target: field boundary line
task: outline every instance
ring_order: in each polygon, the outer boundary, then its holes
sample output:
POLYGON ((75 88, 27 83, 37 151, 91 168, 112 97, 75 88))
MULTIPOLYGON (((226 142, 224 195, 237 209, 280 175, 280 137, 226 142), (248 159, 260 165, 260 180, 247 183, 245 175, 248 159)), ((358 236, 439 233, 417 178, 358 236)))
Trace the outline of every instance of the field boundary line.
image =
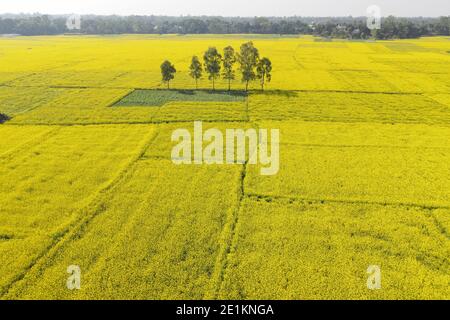
POLYGON ((229 256, 233 250, 237 235, 236 229, 239 222, 239 216, 241 208, 241 203, 245 196, 244 187, 244 182, 246 175, 246 171, 247 161, 243 164, 238 182, 238 190, 236 206, 229 211, 230 213, 227 217, 226 221, 220 236, 221 245, 214 265, 214 269, 209 288, 204 297, 205 300, 218 299, 227 268, 229 264, 229 256))
POLYGON ((109 195, 110 191, 115 189, 127 176, 128 172, 133 169, 135 165, 144 154, 159 135, 159 128, 156 128, 156 131, 152 131, 143 141, 144 141, 138 148, 137 153, 129 159, 119 171, 113 177, 91 196, 86 205, 74 212, 74 219, 61 227, 53 236, 54 240, 34 259, 30 263, 27 267, 14 278, 11 282, 0 289, 0 299, 4 299, 16 286, 20 286, 22 282, 33 273, 40 275, 43 271, 44 267, 49 263, 49 260, 63 248, 65 244, 71 240, 97 216, 101 213, 105 211, 104 202, 104 197, 109 195))
POLYGON ((106 122, 84 123, 30 123, 16 122, 12 122, 5 124, 8 126, 46 126, 61 127, 82 126, 102 126, 109 125, 113 126, 126 125, 145 125, 156 124, 158 123, 147 122, 144 121, 140 122, 134 122, 130 123, 126 122, 106 122))
POLYGON ((130 74, 131 71, 124 71, 116 75, 110 80, 107 81, 107 83, 108 83, 112 82, 126 75, 130 74))
MULTIPOLYGON (((249 121, 240 119, 236 120, 228 120, 224 119, 218 120, 211 119, 207 120, 202 120, 202 122, 209 123, 230 123, 234 122, 238 123, 259 122, 264 122, 269 121, 279 123, 277 122, 294 123, 313 123, 335 124, 339 123, 346 124, 367 124, 367 123, 380 125, 391 125, 392 123, 404 125, 422 125, 445 128, 450 127, 450 122, 444 123, 409 122, 396 122, 366 121, 358 120, 352 121, 334 120, 309 120, 304 118, 300 119, 282 119, 260 118, 249 121)), ((144 125, 153 124, 157 125, 160 124, 183 123, 192 123, 194 120, 163 120, 154 122, 150 121, 122 122, 103 122, 81 123, 44 123, 40 122, 36 123, 18 122, 13 122, 9 121, 3 124, 3 126, 59 126, 63 127, 68 126, 83 126, 116 125, 144 125)))
POLYGON ((16 86, 12 85, 9 84, 15 81, 19 81, 26 78, 30 76, 33 76, 38 74, 38 72, 31 72, 29 73, 21 74, 21 75, 12 79, 6 81, 0 84, 0 86, 5 87, 14 87, 16 86))
POLYGON ((297 201, 301 202, 302 201, 319 203, 323 204, 328 202, 329 203, 336 203, 359 204, 386 206, 407 207, 412 207, 424 210, 445 209, 450 209, 450 204, 422 204, 410 202, 381 201, 379 200, 372 201, 368 200, 354 199, 341 199, 321 198, 317 198, 297 196, 273 195, 249 192, 245 194, 246 197, 256 199, 297 201))
POLYGON ((0 154, 0 161, 6 159, 7 159, 21 151, 26 148, 29 147, 42 144, 46 141, 51 137, 59 132, 61 128, 59 127, 52 127, 47 129, 49 129, 49 130, 31 138, 19 145, 11 149, 4 152, 4 153, 0 154))
POLYGON ((442 224, 441 222, 436 216, 432 210, 430 213, 430 217, 432 220, 434 224, 440 233, 448 240, 450 240, 450 235, 447 230, 442 224))
MULTIPOLYGON (((124 234, 124 231, 129 231, 134 226, 135 220, 138 215, 151 207, 152 204, 150 200, 153 192, 157 186, 155 184, 150 191, 149 189, 144 199, 138 206, 136 210, 132 211, 124 222, 120 227, 120 232, 115 233, 111 238, 111 245, 107 246, 97 258, 91 262, 89 266, 85 271, 88 272, 92 272, 98 269, 102 270, 104 265, 114 252, 117 247, 120 246, 119 241, 121 239, 125 236, 126 238, 127 233, 124 234)), ((139 160, 133 164, 131 169, 125 173, 126 177, 111 190, 115 192, 116 188, 120 187, 122 182, 127 182, 128 180, 133 178, 133 176, 136 172, 137 167, 139 162, 139 160)), ((88 225, 86 224, 80 230, 77 234, 77 237, 80 237, 84 236, 88 225)), ((61 250, 71 243, 71 240, 78 240, 76 239, 68 239, 65 244, 60 247, 60 251, 61 250)), ((116 193, 111 194, 114 196, 116 193)), ((96 215, 95 217, 91 220, 95 219, 96 215)))
MULTIPOLYGON (((365 94, 374 94, 397 95, 414 95, 447 94, 449 92, 441 91, 426 91, 422 92, 414 91, 406 92, 408 91, 377 91, 355 90, 324 89, 312 90, 314 89, 294 89, 290 90, 284 89, 274 89, 262 91, 258 89, 250 89, 247 94, 256 93, 255 94, 293 92, 308 93, 320 93, 365 94)), ((36 88, 59 89, 78 89, 121 90, 151 90, 155 91, 160 90, 167 90, 160 87, 143 87, 121 86, 93 86, 71 85, 11 85, 3 82, 0 87, 21 88, 36 88)), ((171 90, 186 90, 183 88, 171 88, 171 90)), ((201 91, 204 89, 198 89, 201 91)), ((236 91, 242 91, 241 89, 236 91)))
POLYGON ((137 90, 133 89, 129 89, 127 93, 119 98, 115 99, 105 107, 107 108, 110 108, 115 106, 116 104, 130 95, 137 90))
POLYGON ((330 119, 317 120, 305 118, 292 118, 288 119, 272 118, 257 118, 253 120, 255 121, 262 122, 266 121, 279 122, 297 122, 320 123, 331 123, 354 124, 373 124, 390 125, 394 124, 409 125, 423 125, 443 127, 450 127, 450 121, 444 122, 438 122, 432 123, 434 122, 414 121, 400 121, 397 119, 392 119, 391 121, 369 120, 365 121, 362 119, 349 120, 339 119, 334 120, 330 119))
MULTIPOLYGON (((12 85, 5 83, 1 84, 0 83, 0 87, 17 88, 33 88, 54 89, 69 89, 67 90, 76 89, 102 89, 109 90, 107 89, 122 90, 135 90, 136 88, 129 86, 130 87, 118 86, 93 86, 71 85, 12 85)), ((153 89, 145 88, 141 90, 151 90, 153 89)))
POLYGON ((450 149, 450 147, 441 146, 409 146, 387 145, 344 145, 338 144, 334 145, 330 144, 311 144, 293 143, 285 142, 287 143, 282 143, 282 145, 289 146, 295 146, 306 147, 319 148, 323 147, 324 148, 384 148, 405 149, 450 149))
MULTIPOLYGON (((181 123, 189 124, 194 122, 194 120, 168 120, 154 121, 148 120, 150 121, 123 122, 106 122, 84 123, 35 123, 13 122, 9 122, 4 126, 58 126, 62 127, 77 126, 89 126, 112 125, 152 125, 166 124, 181 123)), ((217 120, 215 119, 209 119, 207 120, 201 120, 202 122, 207 123, 248 123, 249 121, 241 119, 230 120, 222 119, 217 120)))
POLYGON ((249 104, 249 100, 250 96, 251 95, 247 94, 245 103, 245 107, 246 121, 248 122, 252 121, 250 119, 249 104))
MULTIPOLYGON (((211 278, 210 288, 204 297, 206 300, 213 299, 218 299, 227 270, 230 263, 230 256, 234 251, 237 244, 238 229, 240 214, 242 206, 242 202, 246 196, 245 189, 245 179, 247 175, 247 168, 248 160, 246 160, 242 167, 242 168, 238 183, 238 197, 236 207, 231 210, 231 214, 228 216, 220 237, 222 245, 216 258, 213 275, 211 278)), ((259 128, 258 123, 254 122, 254 127, 259 128)))

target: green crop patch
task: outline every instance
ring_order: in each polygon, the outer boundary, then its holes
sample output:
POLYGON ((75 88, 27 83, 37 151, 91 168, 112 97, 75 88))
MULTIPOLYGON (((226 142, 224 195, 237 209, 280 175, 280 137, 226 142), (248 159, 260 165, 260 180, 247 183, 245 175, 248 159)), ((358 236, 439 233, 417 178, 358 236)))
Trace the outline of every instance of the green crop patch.
POLYGON ((247 94, 241 91, 214 91, 200 90, 196 91, 192 90, 135 90, 116 103, 114 106, 162 106, 169 102, 181 102, 179 101, 188 102, 244 102, 247 94))

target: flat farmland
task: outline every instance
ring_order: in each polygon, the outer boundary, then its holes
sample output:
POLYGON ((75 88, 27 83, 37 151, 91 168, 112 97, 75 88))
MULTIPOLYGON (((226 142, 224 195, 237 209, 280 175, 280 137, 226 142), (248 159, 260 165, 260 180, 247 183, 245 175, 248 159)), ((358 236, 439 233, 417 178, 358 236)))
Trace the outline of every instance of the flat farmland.
POLYGON ((312 37, 255 36, 253 40, 261 55, 269 57, 273 63, 272 80, 262 92, 257 81, 251 82, 247 93, 238 73, 229 93, 226 79, 217 79, 215 92, 206 75, 197 83, 188 75, 192 55, 201 56, 211 45, 221 50, 231 44, 236 50, 252 36, 202 35, 125 35, 121 36, 69 36, 0 38, 0 112, 9 118, 0 127, 0 299, 450 299, 450 39, 442 37, 389 41, 319 41, 312 37), (260 175, 260 164, 175 165, 171 160, 172 134, 177 129, 193 130, 194 121, 203 121, 203 129, 280 129, 280 168, 274 176, 260 175), (168 58, 178 69, 169 91, 161 80, 160 64, 168 58), (367 268, 377 264, 382 270, 382 289, 367 289, 367 268), (81 290, 67 290, 68 266, 78 265, 82 272, 81 290))

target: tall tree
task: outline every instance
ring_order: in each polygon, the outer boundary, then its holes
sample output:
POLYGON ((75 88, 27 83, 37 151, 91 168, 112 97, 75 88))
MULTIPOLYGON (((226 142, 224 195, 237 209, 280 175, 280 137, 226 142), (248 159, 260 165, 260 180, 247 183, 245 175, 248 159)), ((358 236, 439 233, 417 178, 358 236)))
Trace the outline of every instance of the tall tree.
POLYGON ((248 42, 243 44, 240 48, 240 52, 238 55, 238 60, 240 64, 240 70, 242 74, 242 82, 245 82, 246 86, 246 91, 248 91, 248 86, 250 81, 254 80, 256 76, 255 71, 256 66, 259 59, 259 54, 258 49, 255 48, 252 42, 248 42))
POLYGON ((197 56, 193 56, 191 62, 189 75, 194 79, 195 79, 196 85, 196 89, 198 89, 198 78, 199 80, 202 76, 203 68, 202 70, 202 65, 198 57, 197 56))
POLYGON ((173 64, 169 63, 171 62, 167 60, 161 64, 161 68, 162 80, 163 82, 167 83, 167 88, 170 89, 170 81, 173 79, 176 72, 176 70, 173 64))
POLYGON ((204 57, 205 71, 207 72, 209 76, 209 80, 212 80, 213 88, 214 91, 215 89, 215 79, 220 77, 221 64, 222 56, 220 55, 215 47, 211 47, 205 52, 204 57))
POLYGON ((231 80, 235 80, 235 72, 233 68, 234 65, 236 61, 235 51, 232 46, 228 46, 224 48, 223 65, 224 69, 222 75, 224 79, 228 80, 228 91, 232 90, 231 89, 231 80))
POLYGON ((267 58, 264 57, 258 61, 256 70, 257 72, 257 77, 260 81, 262 91, 263 89, 264 91, 264 86, 266 82, 270 82, 272 77, 271 74, 272 69, 272 65, 271 61, 267 58))

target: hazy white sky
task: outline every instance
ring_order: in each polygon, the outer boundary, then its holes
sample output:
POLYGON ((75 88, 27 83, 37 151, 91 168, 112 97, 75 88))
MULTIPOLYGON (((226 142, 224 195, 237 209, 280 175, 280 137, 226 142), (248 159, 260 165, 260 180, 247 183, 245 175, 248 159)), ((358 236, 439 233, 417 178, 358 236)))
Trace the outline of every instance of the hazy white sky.
POLYGON ((102 14, 111 14, 128 15, 133 14, 152 15, 210 15, 233 16, 344 16, 352 15, 357 16, 362 16, 366 14, 366 8, 371 5, 378 5, 382 10, 382 15, 411 16, 433 16, 450 15, 450 0, 256 0, 252 1, 248 0, 0 0, 0 13, 36 13, 34 12, 53 14, 59 13, 102 14))

